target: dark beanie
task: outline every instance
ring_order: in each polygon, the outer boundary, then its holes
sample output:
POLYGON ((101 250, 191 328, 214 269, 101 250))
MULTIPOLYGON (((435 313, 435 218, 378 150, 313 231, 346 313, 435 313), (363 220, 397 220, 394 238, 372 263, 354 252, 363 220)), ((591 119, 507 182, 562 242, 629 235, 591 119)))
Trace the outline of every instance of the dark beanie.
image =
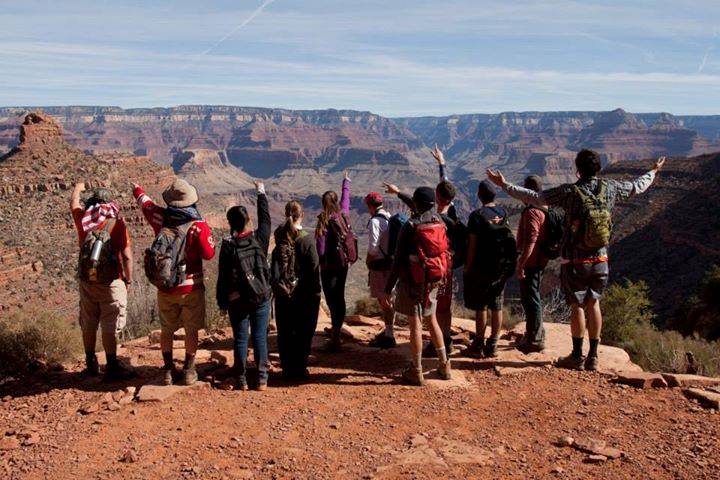
POLYGON ((496 195, 496 191, 492 184, 488 180, 484 180, 479 183, 478 190, 478 198, 484 203, 489 203, 495 200, 496 195))
POLYGON ((433 189, 429 187, 420 187, 415 190, 413 197, 413 201, 418 212, 422 213, 429 210, 433 208, 435 204, 435 193, 433 189))

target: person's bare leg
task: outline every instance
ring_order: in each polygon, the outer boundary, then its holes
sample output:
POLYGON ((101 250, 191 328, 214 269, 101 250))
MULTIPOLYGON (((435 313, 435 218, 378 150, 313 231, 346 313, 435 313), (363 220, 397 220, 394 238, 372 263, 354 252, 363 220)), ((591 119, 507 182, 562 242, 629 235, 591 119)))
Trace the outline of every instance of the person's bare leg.
POLYGON ((439 324, 437 315, 433 313, 433 314, 425 318, 428 324, 429 328, 429 332, 431 336, 431 340, 436 349, 444 348, 443 333, 439 324))
POLYGON ((117 351, 117 339, 115 331, 108 329, 108 331, 103 330, 101 333, 101 337, 104 350, 107 355, 115 355, 117 351))
POLYGON ((476 338, 480 341, 484 340, 485 336, 485 332, 487 323, 487 309, 481 310, 476 310, 476 338))
POLYGON ((571 319, 570 317, 571 332, 572 336, 576 338, 580 338, 584 337, 586 327, 585 314, 584 310, 582 306, 578 304, 571 304, 571 319))
POLYGON ((437 313, 437 320, 444 338, 449 338, 451 335, 452 312, 448 311, 447 312, 437 313))
POLYGON ((503 310, 491 311, 491 337, 496 339, 499 335, 502 327, 503 317, 503 310))
POLYGON ((596 299, 589 299, 586 303, 588 332, 589 336, 589 348, 588 357, 584 367, 588 370, 598 370, 598 349, 602 326, 602 316, 600 306, 600 301, 596 299))
POLYGON ((186 362, 185 369, 194 368, 194 361, 198 346, 199 336, 197 329, 196 331, 186 331, 185 339, 184 343, 185 343, 186 362))
POLYGON ((422 331, 421 318, 417 315, 409 316, 408 318, 410 329, 410 338, 411 360, 413 365, 417 368, 421 368, 422 344, 422 331))
POLYGON ((95 352, 97 336, 97 330, 86 327, 82 329, 82 334, 84 349, 86 353, 95 352))
POLYGON ((161 329, 160 342, 161 351, 165 357, 168 353, 172 360, 173 344, 173 340, 174 332, 167 330, 161 329))

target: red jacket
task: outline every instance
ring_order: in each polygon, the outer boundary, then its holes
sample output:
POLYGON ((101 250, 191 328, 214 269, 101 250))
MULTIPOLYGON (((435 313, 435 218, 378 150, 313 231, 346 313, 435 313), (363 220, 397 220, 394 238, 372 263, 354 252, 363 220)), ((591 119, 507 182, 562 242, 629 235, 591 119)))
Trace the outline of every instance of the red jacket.
POLYGON ((546 215, 544 211, 535 207, 528 207, 522 211, 517 237, 517 248, 519 252, 532 251, 525 265, 525 268, 544 268, 548 262, 540 247, 545 241, 546 233, 546 215))
MULTIPOLYGON (((215 245, 210 227, 203 219, 194 223, 188 231, 186 243, 186 280, 181 284, 171 289, 163 289, 162 292, 173 294, 184 294, 204 288, 203 279, 203 260, 209 260, 213 258, 215 251, 215 245)), ((133 193, 146 219, 153 229, 156 236, 162 227, 164 208, 156 204, 144 191, 141 187, 136 187, 133 193)))

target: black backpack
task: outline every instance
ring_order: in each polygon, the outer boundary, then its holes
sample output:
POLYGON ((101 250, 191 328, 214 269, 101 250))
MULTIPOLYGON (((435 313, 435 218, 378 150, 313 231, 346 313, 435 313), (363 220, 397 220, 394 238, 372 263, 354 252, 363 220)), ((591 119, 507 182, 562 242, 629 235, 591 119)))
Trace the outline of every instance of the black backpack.
POLYGON ((88 232, 82 245, 80 251, 78 265, 78 277, 82 280, 88 283, 109 285, 118 278, 118 259, 112 245, 111 232, 116 222, 114 218, 109 218, 103 228, 88 232), (93 260, 93 250, 99 249, 95 256, 97 258, 93 260))
POLYGON ((479 236, 479 241, 477 245, 476 260, 472 270, 476 276, 484 280, 493 282, 510 278, 514 272, 517 260, 517 251, 516 240, 505 215, 500 223, 492 223, 484 217, 483 231, 479 236))
POLYGON ((277 243, 271 254, 270 279, 270 284, 273 292, 276 297, 288 297, 292 295, 298 283, 298 279, 296 273, 297 262, 296 257, 296 241, 288 239, 284 239, 277 243))
POLYGON ((144 259, 144 268, 148 280, 157 287, 167 289, 175 287, 183 283, 186 278, 186 268, 185 255, 187 234, 194 222, 190 222, 176 227, 162 227, 152 244, 150 248, 146 249, 144 259))
POLYGON ((393 214, 388 221, 388 252, 384 252, 388 257, 393 258, 396 250, 399 237, 401 231, 404 226, 409 220, 408 216, 402 213, 393 214))
POLYGON ((546 216, 546 233, 545 240, 541 247, 544 254, 548 259, 556 259, 560 257, 562 244, 564 236, 564 223, 565 217, 564 212, 559 209, 551 207, 545 210, 546 216))
POLYGON ((270 286, 269 271, 266 254, 253 236, 243 238, 230 237, 224 240, 221 248, 230 250, 230 256, 232 264, 231 271, 231 278, 233 290, 239 293, 243 302, 255 306, 259 305, 269 299, 271 290, 270 286))
POLYGON ((441 215, 444 222, 447 228, 447 233, 450 240, 452 252, 453 252, 453 269, 459 268, 465 264, 467 249, 468 230, 466 225, 460 220, 447 215, 441 215))

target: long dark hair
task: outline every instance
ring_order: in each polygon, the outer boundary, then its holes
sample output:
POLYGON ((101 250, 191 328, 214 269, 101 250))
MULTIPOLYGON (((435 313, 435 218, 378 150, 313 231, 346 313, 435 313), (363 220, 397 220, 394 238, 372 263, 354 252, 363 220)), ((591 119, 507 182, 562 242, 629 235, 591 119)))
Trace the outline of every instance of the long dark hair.
POLYGON ((330 218, 333 214, 337 214, 341 211, 337 193, 333 191, 326 191, 322 197, 322 210, 319 216, 315 234, 317 238, 321 237, 326 234, 330 218))
POLYGON ((295 225, 299 219, 303 216, 303 210, 301 204, 296 201, 289 201, 285 207, 285 213, 286 219, 285 223, 277 228, 274 233, 276 245, 282 242, 289 241, 294 241, 299 236, 299 232, 295 225))

